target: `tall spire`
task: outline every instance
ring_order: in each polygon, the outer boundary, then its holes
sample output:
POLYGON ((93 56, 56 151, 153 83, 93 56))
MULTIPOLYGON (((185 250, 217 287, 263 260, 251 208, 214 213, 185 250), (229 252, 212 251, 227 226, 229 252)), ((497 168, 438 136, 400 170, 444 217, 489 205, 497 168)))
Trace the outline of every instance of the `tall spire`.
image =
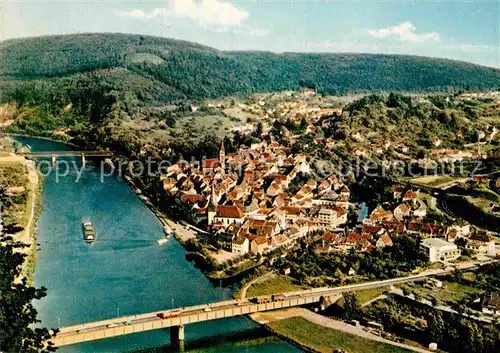
POLYGON ((225 153, 224 140, 226 138, 222 138, 221 143, 220 152, 221 154, 225 153))

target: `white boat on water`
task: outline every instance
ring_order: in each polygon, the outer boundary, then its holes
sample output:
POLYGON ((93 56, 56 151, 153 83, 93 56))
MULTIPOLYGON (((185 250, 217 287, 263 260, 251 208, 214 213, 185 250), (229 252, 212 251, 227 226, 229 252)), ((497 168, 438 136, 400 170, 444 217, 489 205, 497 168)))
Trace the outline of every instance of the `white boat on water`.
POLYGON ((163 230, 164 232, 165 238, 161 239, 157 241, 158 245, 162 245, 166 243, 167 242, 169 238, 173 233, 172 229, 167 225, 166 224, 163 226, 163 230))
POLYGON ((159 246, 163 245, 168 242, 168 238, 162 238, 164 239, 159 239, 157 242, 159 246))

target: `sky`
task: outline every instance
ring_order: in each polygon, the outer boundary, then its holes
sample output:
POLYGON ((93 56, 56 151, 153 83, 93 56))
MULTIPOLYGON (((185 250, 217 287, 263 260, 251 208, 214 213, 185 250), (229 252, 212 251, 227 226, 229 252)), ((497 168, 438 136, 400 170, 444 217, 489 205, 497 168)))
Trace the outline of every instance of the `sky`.
POLYGON ((346 52, 408 54, 455 59, 500 68, 500 1, 496 0, 422 0, 418 1, 396 0, 389 1, 371 0, 330 1, 302 0, 170 0, 166 1, 148 0, 40 0, 36 1, 16 0, 1 0, 0 5, 0 40, 45 35, 92 32, 115 32, 144 34, 193 41, 222 50, 261 50, 277 52, 346 52))

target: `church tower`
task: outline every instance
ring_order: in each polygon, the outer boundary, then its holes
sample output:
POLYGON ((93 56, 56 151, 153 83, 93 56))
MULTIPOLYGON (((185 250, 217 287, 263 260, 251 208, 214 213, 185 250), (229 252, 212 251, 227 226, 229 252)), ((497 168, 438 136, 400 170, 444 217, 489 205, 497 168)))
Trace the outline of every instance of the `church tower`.
POLYGON ((224 139, 223 137, 221 144, 219 155, 219 160, 221 168, 225 171, 225 150, 224 143, 224 139))

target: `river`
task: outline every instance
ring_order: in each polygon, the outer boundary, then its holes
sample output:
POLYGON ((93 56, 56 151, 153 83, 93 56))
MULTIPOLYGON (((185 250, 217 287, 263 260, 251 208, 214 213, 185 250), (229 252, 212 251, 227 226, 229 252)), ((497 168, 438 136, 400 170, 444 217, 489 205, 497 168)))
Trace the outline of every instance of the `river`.
MULTIPOLYGON (((66 326, 124 315, 131 315, 170 308, 206 303, 231 298, 234 288, 215 287, 193 264, 185 261, 185 251, 173 237, 161 247, 155 242, 163 236, 161 224, 154 215, 137 197, 122 179, 115 177, 106 177, 101 183, 98 169, 88 162, 85 171, 78 183, 76 168, 72 166, 68 175, 57 180, 55 171, 44 178, 43 209, 37 225, 37 241, 40 245, 35 274, 35 285, 48 287, 48 296, 35 304, 43 325, 50 327, 66 326), (82 238, 81 221, 89 217, 95 225, 97 236, 96 242, 87 245, 82 238)), ((249 319, 242 317, 186 325, 185 352, 301 352, 297 348, 272 336, 249 319)), ((156 330, 148 332, 63 347, 57 351, 64 353, 161 352, 171 351, 169 330, 156 330)), ((67 145, 40 139, 17 137, 18 142, 31 145, 33 151, 57 151, 71 149, 67 145)), ((64 158, 70 163, 80 165, 78 159, 64 158)), ((59 166, 60 174, 64 172, 66 166, 59 166)))

